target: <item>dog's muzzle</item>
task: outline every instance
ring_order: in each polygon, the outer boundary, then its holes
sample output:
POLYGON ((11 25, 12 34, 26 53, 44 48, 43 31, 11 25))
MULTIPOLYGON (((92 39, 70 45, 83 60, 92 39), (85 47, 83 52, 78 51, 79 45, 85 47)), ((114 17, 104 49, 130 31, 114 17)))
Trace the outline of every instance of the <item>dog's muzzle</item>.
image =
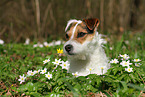
POLYGON ((72 50, 73 52, 73 46, 70 44, 66 45, 65 48, 66 52, 70 55, 73 55, 72 50))

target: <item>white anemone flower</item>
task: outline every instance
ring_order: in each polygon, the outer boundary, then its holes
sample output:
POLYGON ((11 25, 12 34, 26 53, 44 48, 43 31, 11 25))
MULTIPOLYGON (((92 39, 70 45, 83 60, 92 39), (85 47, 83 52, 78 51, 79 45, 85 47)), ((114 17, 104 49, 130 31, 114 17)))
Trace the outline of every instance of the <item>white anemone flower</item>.
POLYGON ((40 72, 40 68, 39 70, 34 70, 34 72, 35 74, 40 72))
POLYGON ((111 63, 115 63, 115 64, 119 63, 118 59, 113 59, 109 62, 111 63))
POLYGON ((28 70, 27 74, 29 75, 27 76, 31 76, 35 75, 35 72, 31 71, 33 70, 28 70))
POLYGON ((25 82, 26 77, 24 77, 24 73, 22 77, 21 74, 19 77, 21 78, 17 80, 21 82, 19 83, 22 84, 22 82, 25 82))
POLYGON ((47 68, 44 68, 44 70, 41 70, 40 74, 45 74, 47 72, 47 68))
POLYGON ((136 62, 140 62, 142 60, 138 59, 135 59, 132 61, 136 62))
POLYGON ((69 65, 70 65, 68 61, 64 62, 65 61, 61 61, 60 67, 61 65, 63 70, 64 69, 68 70, 69 69, 69 65))
POLYGON ((38 46, 39 45, 35 44, 33 46, 34 48, 38 46))
POLYGON ((78 72, 73 73, 71 74, 74 75, 76 77, 80 76, 79 75, 78 72))
POLYGON ((134 68, 127 67, 129 68, 125 68, 125 71, 129 72, 133 72, 132 68, 133 69, 134 68))
POLYGON ((56 61, 51 63, 58 65, 61 63, 61 59, 57 60, 57 59, 54 60, 56 61))
POLYGON ((123 55, 120 54, 119 56, 123 58, 122 60, 128 60, 130 58, 129 55, 125 54, 123 55))
POLYGON ((45 76, 46 77, 49 79, 53 78, 52 77, 52 73, 51 75, 48 71, 47 75, 46 73, 45 76))
POLYGON ((45 64, 49 62, 50 60, 51 59, 47 59, 43 61, 43 64, 45 64))
POLYGON ((0 44, 3 45, 4 43, 4 41, 0 39, 0 44))
POLYGON ((49 47, 49 44, 46 42, 43 43, 45 47, 49 47))
POLYGON ((91 75, 91 71, 95 69, 93 68, 86 68, 87 72, 88 70, 91 75))
POLYGON ((55 45, 61 45, 61 41, 59 40, 55 42, 55 45))
POLYGON ((135 66, 138 67, 143 64, 139 63, 135 63, 135 66))
POLYGON ((124 66, 128 66, 133 64, 131 63, 130 63, 129 59, 126 63, 126 61, 123 61, 119 64, 122 65, 124 68, 124 66))
POLYGON ((103 75, 103 70, 106 69, 106 66, 99 66, 102 73, 103 75))
POLYGON ((38 42, 38 43, 33 45, 34 49, 36 47, 38 47, 42 48, 44 46, 38 42))
POLYGON ((27 45, 30 43, 30 39, 28 38, 27 38, 24 44, 27 45))

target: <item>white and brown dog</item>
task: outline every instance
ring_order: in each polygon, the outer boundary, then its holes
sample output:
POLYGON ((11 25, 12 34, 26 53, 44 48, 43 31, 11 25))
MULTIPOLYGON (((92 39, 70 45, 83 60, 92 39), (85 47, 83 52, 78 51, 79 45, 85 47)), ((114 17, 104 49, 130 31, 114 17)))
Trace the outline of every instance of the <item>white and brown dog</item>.
POLYGON ((69 69, 68 72, 70 73, 74 73, 78 72, 78 75, 81 76, 85 76, 91 73, 92 74, 96 74, 100 75, 106 73, 110 66, 108 62, 108 60, 104 51, 102 47, 102 45, 104 41, 105 40, 101 39, 101 35, 97 33, 97 28, 99 24, 99 20, 97 19, 84 19, 83 21, 79 20, 72 19, 74 20, 69 20, 65 29, 67 42, 64 45, 64 53, 68 56, 68 60, 70 63, 69 69))

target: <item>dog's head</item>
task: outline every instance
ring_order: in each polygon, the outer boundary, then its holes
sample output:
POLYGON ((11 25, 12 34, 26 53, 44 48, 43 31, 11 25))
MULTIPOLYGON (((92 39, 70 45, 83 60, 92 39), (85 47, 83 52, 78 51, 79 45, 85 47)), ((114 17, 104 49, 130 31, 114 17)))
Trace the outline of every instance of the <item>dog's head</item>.
POLYGON ((91 42, 93 39, 95 35, 97 28, 99 24, 99 20, 95 18, 96 19, 84 19, 83 21, 79 20, 69 20, 65 29, 67 42, 64 45, 64 53, 65 53, 69 56, 80 55, 84 55, 85 52, 86 54, 89 48, 88 47, 90 46, 91 42))

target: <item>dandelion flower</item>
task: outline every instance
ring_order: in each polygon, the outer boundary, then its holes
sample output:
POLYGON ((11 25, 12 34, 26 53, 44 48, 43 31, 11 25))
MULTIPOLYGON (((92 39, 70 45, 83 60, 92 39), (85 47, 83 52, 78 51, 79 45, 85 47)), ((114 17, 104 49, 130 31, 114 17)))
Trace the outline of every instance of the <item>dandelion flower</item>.
POLYGON ((43 63, 44 64, 48 63, 50 60, 51 59, 46 59, 48 60, 44 60, 43 63))
POLYGON ((48 71, 47 75, 46 73, 45 76, 46 77, 49 79, 53 78, 52 77, 52 73, 51 75, 48 71))
POLYGON ((125 68, 125 71, 129 72, 133 72, 132 68, 133 69, 134 68, 127 67, 129 68, 125 68))
POLYGON ((80 76, 79 75, 78 72, 73 73, 71 74, 74 75, 76 77, 80 76))
POLYGON ((136 62, 140 62, 142 60, 138 59, 135 59, 132 61, 136 62))
POLYGON ((68 61, 64 62, 63 60, 60 65, 61 67, 62 65, 62 69, 64 69, 68 70, 69 69, 69 65, 70 65, 68 61))
POLYGON ((41 70, 40 74, 45 74, 47 72, 47 68, 44 68, 44 70, 41 70))
POLYGON ((22 84, 22 82, 25 82, 26 77, 24 77, 24 73, 22 77, 21 74, 19 77, 21 78, 17 80, 21 82, 19 83, 22 84))
POLYGON ((126 54, 122 55, 120 53, 120 57, 124 58, 122 59, 125 60, 123 59, 128 60, 130 58, 129 55, 126 54))
POLYGON ((123 61, 119 64, 122 65, 124 68, 124 66, 128 66, 132 64, 133 63, 130 63, 129 59, 126 63, 126 61, 123 61))
POLYGON ((118 59, 113 59, 109 62, 111 63, 115 63, 115 64, 119 63, 118 59))
POLYGON ((64 53, 63 52, 63 48, 61 51, 60 47, 58 50, 57 48, 57 53, 60 54, 64 53))

